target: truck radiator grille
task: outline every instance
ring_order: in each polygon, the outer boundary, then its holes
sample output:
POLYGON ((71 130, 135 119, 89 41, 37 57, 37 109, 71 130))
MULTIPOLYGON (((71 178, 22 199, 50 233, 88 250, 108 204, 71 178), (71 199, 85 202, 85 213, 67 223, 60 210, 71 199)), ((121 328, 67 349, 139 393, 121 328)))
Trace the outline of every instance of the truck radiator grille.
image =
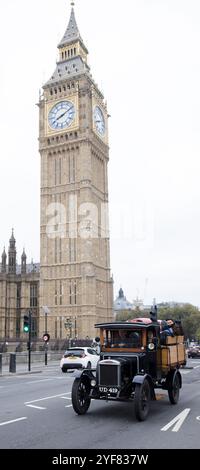
POLYGON ((118 380, 119 374, 118 376, 119 370, 119 366, 115 365, 110 365, 100 364, 99 367, 99 384, 105 386, 117 386, 119 378, 118 380))

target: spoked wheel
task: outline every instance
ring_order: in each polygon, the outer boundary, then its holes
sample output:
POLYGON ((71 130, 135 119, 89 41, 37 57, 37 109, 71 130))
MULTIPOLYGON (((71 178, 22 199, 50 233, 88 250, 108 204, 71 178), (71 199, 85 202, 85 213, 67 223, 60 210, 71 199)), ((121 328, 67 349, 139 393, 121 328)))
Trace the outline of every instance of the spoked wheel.
POLYGON ((150 398, 151 394, 149 382, 146 380, 141 384, 136 384, 135 391, 135 396, 134 400, 135 404, 135 412, 136 418, 140 421, 141 421, 145 420, 149 412, 150 404, 150 398))
POLYGON ((86 413, 90 405, 91 400, 89 396, 89 392, 90 392, 89 386, 87 382, 81 378, 76 378, 74 381, 72 388, 72 403, 74 410, 77 414, 82 415, 86 413))
POLYGON ((173 375, 170 377, 168 391, 169 401, 170 399, 171 404, 177 404, 179 399, 180 383, 179 378, 177 372, 174 377, 174 375, 173 375))

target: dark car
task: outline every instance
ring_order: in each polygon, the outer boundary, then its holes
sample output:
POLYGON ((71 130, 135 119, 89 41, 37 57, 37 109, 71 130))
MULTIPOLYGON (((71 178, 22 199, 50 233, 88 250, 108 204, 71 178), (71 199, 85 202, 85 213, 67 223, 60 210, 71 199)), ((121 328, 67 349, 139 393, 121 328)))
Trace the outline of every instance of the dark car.
POLYGON ((188 349, 188 358, 200 358, 200 345, 196 345, 191 347, 188 349))
POLYGON ((185 353, 184 336, 179 336, 167 337, 165 345, 161 342, 160 333, 160 324, 156 321, 154 322, 148 319, 144 319, 129 320, 126 322, 117 322, 103 323, 95 325, 100 331, 100 359, 95 370, 76 371, 76 376, 72 388, 72 404, 75 412, 80 415, 84 415, 87 411, 90 405, 91 400, 127 402, 132 402, 135 415, 139 421, 143 421, 148 415, 151 400, 156 400, 155 389, 163 389, 168 391, 169 400, 171 404, 175 405, 178 401, 179 397, 179 391, 182 385, 182 380, 180 371, 180 367, 186 363, 185 353))

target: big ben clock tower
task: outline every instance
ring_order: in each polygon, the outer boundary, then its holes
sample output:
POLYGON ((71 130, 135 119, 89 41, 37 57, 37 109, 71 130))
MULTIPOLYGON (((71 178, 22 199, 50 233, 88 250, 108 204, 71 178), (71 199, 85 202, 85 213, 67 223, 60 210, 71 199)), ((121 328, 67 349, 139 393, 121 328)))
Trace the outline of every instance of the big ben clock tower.
POLYGON ((64 35, 58 46, 59 55, 55 70, 49 81, 43 87, 43 93, 40 98, 39 107, 40 114, 39 145, 41 160, 41 218, 40 241, 41 245, 40 296, 40 337, 48 329, 52 339, 64 339, 69 324, 71 328, 71 336, 79 338, 94 337, 97 333, 94 327, 95 322, 109 321, 113 319, 113 282, 110 276, 109 237, 107 226, 108 192, 107 166, 109 161, 107 110, 103 95, 92 78, 87 61, 88 51, 79 33, 72 4, 70 19, 64 35), (44 315, 45 309, 48 305, 48 315, 44 315))

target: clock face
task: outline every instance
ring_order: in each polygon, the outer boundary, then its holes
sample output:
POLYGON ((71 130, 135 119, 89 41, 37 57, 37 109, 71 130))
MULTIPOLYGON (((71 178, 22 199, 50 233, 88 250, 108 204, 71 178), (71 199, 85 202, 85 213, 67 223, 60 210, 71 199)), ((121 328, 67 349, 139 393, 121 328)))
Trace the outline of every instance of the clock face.
POLYGON ((95 106, 94 111, 94 119, 95 127, 98 133, 102 136, 105 134, 105 121, 104 116, 99 106, 95 106))
POLYGON ((50 111, 48 117, 48 122, 51 128, 53 129, 60 130, 66 128, 70 126, 74 118, 75 114, 75 108, 73 103, 69 101, 61 101, 54 105, 50 111))

